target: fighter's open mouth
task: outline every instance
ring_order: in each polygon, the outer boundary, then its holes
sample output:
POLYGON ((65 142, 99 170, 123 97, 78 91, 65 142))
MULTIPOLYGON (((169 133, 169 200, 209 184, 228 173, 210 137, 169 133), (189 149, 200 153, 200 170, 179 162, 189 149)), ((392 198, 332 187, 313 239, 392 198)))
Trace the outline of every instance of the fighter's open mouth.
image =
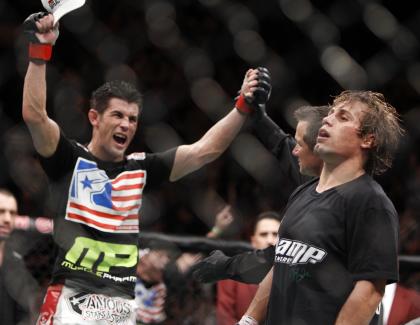
POLYGON ((320 129, 318 135, 320 137, 329 137, 329 133, 325 130, 324 129, 320 129))
POLYGON ((113 135, 113 137, 116 142, 120 144, 125 144, 125 143, 127 139, 128 138, 124 135, 117 134, 113 135))

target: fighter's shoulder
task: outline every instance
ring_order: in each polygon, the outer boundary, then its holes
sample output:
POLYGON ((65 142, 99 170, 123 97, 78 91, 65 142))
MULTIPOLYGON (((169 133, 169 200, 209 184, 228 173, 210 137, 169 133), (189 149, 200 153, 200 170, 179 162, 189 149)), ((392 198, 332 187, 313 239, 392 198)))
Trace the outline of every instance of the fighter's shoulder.
POLYGON ((290 197, 289 201, 293 199, 301 193, 305 192, 307 190, 316 186, 316 183, 317 185, 319 181, 319 177, 314 177, 316 178, 311 178, 296 188, 290 196, 290 197))
POLYGON ((363 203, 368 206, 373 207, 379 205, 387 208, 393 210, 393 206, 390 200, 383 189, 379 183, 374 180, 370 175, 364 175, 355 181, 350 183, 349 186, 345 186, 345 196, 349 199, 353 200, 360 203, 362 205, 363 203))

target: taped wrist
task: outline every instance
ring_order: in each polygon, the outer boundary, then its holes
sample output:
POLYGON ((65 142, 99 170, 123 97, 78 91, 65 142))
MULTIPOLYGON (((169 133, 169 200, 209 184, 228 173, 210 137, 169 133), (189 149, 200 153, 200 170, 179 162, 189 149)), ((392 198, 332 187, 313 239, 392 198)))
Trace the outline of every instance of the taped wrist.
POLYGON ((52 55, 52 45, 50 44, 34 43, 29 43, 29 49, 28 56, 29 54, 29 59, 34 62, 39 63, 45 62, 50 60, 52 55))
POLYGON ((218 227, 214 226, 213 226, 210 232, 214 234, 215 236, 219 236, 222 232, 218 227))
POLYGON ((245 97, 241 94, 240 95, 235 103, 235 107, 239 112, 247 115, 253 112, 253 109, 251 105, 246 101, 245 97))
POLYGON ((258 325, 258 323, 253 317, 246 315, 244 315, 238 323, 238 325, 258 325))

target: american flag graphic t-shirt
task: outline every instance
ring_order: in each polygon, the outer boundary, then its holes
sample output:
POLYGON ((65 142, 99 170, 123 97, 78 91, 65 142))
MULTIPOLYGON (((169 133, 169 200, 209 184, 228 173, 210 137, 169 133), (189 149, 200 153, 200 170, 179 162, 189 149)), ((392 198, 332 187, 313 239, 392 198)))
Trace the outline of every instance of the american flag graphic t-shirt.
POLYGON ((126 233, 134 233, 139 231, 138 212, 141 205, 143 187, 145 183, 146 171, 141 170, 125 171, 118 175, 114 179, 110 179, 107 175, 104 170, 98 168, 97 163, 83 158, 78 158, 73 174, 70 187, 68 202, 65 219, 83 224, 105 232, 126 233))

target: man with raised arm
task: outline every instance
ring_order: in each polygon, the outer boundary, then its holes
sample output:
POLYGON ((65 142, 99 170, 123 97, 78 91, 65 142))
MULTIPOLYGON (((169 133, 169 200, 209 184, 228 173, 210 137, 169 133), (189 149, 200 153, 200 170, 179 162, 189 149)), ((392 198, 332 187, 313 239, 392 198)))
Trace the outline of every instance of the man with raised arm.
POLYGON ((125 152, 136 131, 142 103, 140 94, 131 84, 121 81, 109 81, 92 93, 88 117, 92 127, 92 138, 86 146, 67 138, 56 123, 46 113, 46 63, 51 57, 52 48, 58 37, 58 27, 53 25, 53 16, 40 13, 29 16, 24 25, 24 31, 30 42, 29 49, 30 60, 24 85, 22 114, 31 134, 42 165, 49 178, 52 188, 51 208, 55 219, 54 237, 58 247, 58 254, 54 268, 52 281, 45 298, 38 321, 41 324, 135 324, 134 302, 133 298, 138 256, 138 212, 141 206, 144 185, 152 186, 168 180, 175 181, 212 161, 222 154, 237 134, 257 100, 263 104, 267 99, 271 88, 268 72, 263 68, 247 70, 239 98, 233 110, 216 124, 198 141, 190 145, 183 145, 165 152, 153 154, 138 153, 127 156, 125 152))
MULTIPOLYGON (((319 176, 322 170, 323 162, 313 151, 316 143, 318 132, 321 126, 322 120, 327 114, 330 106, 303 106, 297 109, 294 114, 297 121, 295 139, 287 134, 268 116, 260 105, 253 116, 255 133, 267 149, 276 157, 280 164, 281 172, 291 186, 293 190, 309 180, 319 176)), ((214 251, 206 258, 195 265, 193 274, 196 279, 202 282, 213 282, 226 279, 230 279, 251 284, 259 284, 264 278, 273 265, 275 246, 270 246, 263 250, 256 250, 229 257, 219 250, 214 251)), ((286 191, 287 197, 291 194, 280 184, 282 191, 286 191)))

